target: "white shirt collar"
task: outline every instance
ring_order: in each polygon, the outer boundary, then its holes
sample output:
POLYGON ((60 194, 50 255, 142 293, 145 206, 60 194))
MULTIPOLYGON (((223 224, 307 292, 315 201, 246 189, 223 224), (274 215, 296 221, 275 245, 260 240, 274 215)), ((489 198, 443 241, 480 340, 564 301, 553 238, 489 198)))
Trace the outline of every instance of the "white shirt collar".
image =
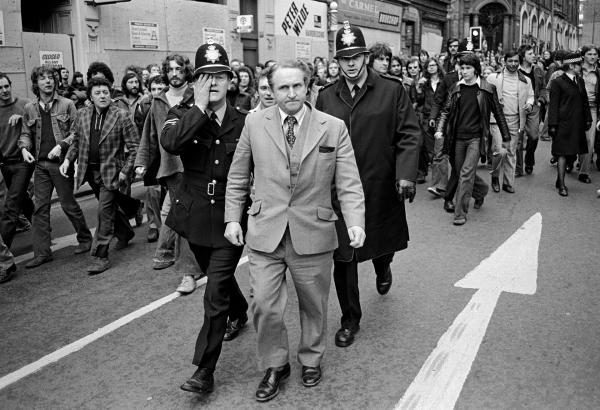
MULTIPOLYGON (((481 87, 481 77, 478 76, 475 82, 475 85, 476 83, 478 87, 481 87)), ((467 85, 463 77, 458 83, 460 85, 462 84, 467 85)))
POLYGON ((362 80, 357 83, 351 83, 345 78, 344 77, 347 86, 351 93, 353 92, 353 88, 356 84, 357 85, 362 89, 368 77, 368 75, 362 79, 362 80))
MULTIPOLYGON (((214 111, 217 117, 218 118, 216 120, 220 127, 221 126, 223 121, 227 106, 227 103, 224 103, 218 110, 214 111)), ((207 109, 207 115, 210 117, 213 111, 207 109)))
MULTIPOLYGON (((297 125, 299 128, 305 116, 307 110, 305 105, 303 104, 302 108, 295 114, 293 115, 296 119, 297 121, 297 125)), ((285 127, 285 121, 289 114, 285 113, 279 106, 278 108, 282 127, 285 127)))
POLYGON ((569 77, 570 80, 574 81, 575 77, 575 74, 570 73, 566 72, 565 74, 569 77))

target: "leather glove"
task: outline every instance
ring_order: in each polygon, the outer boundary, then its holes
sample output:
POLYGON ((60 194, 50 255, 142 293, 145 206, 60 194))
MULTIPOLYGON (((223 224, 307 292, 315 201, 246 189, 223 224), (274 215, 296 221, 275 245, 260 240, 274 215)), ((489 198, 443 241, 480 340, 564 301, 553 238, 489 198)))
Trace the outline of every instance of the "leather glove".
POLYGON ((548 131, 548 135, 553 138, 556 137, 557 130, 556 127, 549 127, 548 131))
POLYGON ((416 190, 415 183, 410 181, 402 180, 402 182, 398 180, 396 182, 396 186, 398 198, 399 201, 402 202, 407 198, 411 204, 414 199, 416 194, 416 190))

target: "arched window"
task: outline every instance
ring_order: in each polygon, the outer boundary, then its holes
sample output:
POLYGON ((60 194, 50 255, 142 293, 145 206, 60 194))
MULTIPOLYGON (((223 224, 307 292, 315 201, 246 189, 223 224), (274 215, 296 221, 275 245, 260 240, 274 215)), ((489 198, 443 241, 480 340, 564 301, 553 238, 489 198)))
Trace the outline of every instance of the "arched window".
POLYGON ((529 25, 529 20, 528 15, 526 11, 524 11, 521 17, 521 34, 520 43, 522 44, 524 43, 524 39, 529 33, 530 26, 529 25))

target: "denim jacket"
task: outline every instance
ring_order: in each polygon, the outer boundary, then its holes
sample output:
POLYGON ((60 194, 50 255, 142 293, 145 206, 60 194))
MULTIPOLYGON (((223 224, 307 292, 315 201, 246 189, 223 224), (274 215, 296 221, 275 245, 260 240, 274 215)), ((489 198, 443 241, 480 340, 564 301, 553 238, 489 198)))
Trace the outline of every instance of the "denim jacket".
MULTIPOLYGON (((70 128, 76 117, 77 111, 73 102, 69 99, 62 97, 55 93, 50 110, 53 133, 57 144, 61 146, 61 162, 73 140, 73 135, 70 134, 70 128)), ((40 100, 37 98, 25 106, 25 113, 23 117, 21 134, 18 145, 19 149, 25 148, 33 154, 37 161, 39 153, 39 148, 41 144, 42 124, 40 110, 40 100), (34 147, 36 152, 31 152, 34 147)))

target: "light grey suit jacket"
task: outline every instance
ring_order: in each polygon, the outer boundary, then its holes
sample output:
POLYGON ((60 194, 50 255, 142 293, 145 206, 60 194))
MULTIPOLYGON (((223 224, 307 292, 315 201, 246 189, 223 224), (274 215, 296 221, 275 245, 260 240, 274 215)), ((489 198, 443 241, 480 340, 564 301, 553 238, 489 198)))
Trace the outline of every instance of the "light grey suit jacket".
POLYGON ((306 138, 301 157, 299 174, 295 188, 290 189, 290 172, 284 137, 276 105, 248 116, 233 158, 228 177, 225 208, 225 222, 240 221, 250 186, 250 172, 254 171, 255 197, 250 208, 246 241, 250 248, 257 251, 269 253, 273 252, 279 244, 288 226, 295 251, 301 255, 316 254, 334 250, 338 246, 335 224, 337 217, 332 208, 332 186, 336 191, 347 226, 365 226, 365 215, 364 194, 348 132, 343 121, 310 107, 310 116, 303 119, 309 121, 306 138))

